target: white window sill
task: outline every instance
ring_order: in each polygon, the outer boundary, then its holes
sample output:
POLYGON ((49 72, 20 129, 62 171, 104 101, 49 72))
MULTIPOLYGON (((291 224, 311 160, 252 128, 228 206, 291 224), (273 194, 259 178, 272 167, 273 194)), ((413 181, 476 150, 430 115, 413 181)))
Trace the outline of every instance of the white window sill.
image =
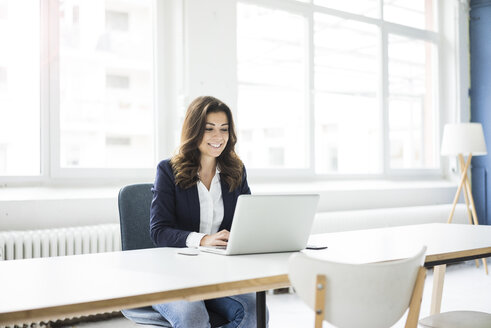
POLYGON ((75 188, 61 187, 12 187, 0 188, 0 202, 5 201, 45 200, 56 200, 79 199, 101 199, 116 198, 120 188, 115 186, 109 187, 79 187, 75 188))
MULTIPOLYGON (((412 190, 426 189, 430 190, 449 189, 454 189, 458 186, 456 182, 448 180, 438 180, 430 181, 426 180, 414 181, 369 180, 343 180, 338 181, 293 182, 283 183, 249 183, 250 187, 253 193, 314 193, 335 192, 370 192, 412 190)), ((7 201, 42 200, 92 199, 116 199, 121 186, 106 186, 104 187, 8 187, 0 188, 0 202, 7 201)))
MULTIPOLYGON (((119 222, 117 198, 121 186, 115 186, 70 188, 66 187, 12 187, 0 188, 0 230, 22 230, 109 223, 115 223, 119 222)), ((419 206, 452 203, 458 183, 446 180, 430 181, 370 181, 341 181, 294 183, 250 183, 252 193, 319 193, 321 197, 317 212, 341 211, 365 209, 419 206)))

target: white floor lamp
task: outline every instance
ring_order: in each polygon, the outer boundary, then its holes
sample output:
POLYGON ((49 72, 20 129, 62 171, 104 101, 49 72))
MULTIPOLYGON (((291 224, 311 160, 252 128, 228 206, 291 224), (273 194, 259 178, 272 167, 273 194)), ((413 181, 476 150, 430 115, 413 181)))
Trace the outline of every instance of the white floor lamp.
MULTIPOLYGON (((481 123, 457 123, 455 124, 449 124, 445 125, 442 141, 441 155, 446 156, 458 156, 458 160, 460 164, 461 176, 460 182, 455 196, 450 214, 447 222, 451 224, 456 205, 460 196, 461 190, 464 189, 464 196, 470 224, 478 225, 478 219, 471 187, 467 172, 470 166, 472 156, 487 155, 485 140, 481 123), (466 162, 464 162, 464 156, 468 156, 466 162)), ((482 258, 486 273, 488 274, 486 259, 482 258)), ((476 266, 480 265, 476 259, 476 266)))

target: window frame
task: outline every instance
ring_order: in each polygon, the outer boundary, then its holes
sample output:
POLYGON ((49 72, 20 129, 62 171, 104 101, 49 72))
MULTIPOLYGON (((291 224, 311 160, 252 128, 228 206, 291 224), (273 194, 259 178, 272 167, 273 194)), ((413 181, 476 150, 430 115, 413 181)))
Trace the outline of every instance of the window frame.
MULTIPOLYGON (((196 94, 196 87, 189 84, 195 75, 189 72, 189 54, 186 50, 190 42, 186 10, 198 4, 189 0, 162 1, 154 0, 154 27, 154 89, 163 92, 154 92, 155 128, 155 164, 161 159, 170 157, 178 144, 178 136, 175 131, 180 127, 179 119, 188 103, 196 94)), ((57 38, 57 25, 58 0, 40 1, 41 9, 41 82, 40 103, 41 145, 40 174, 35 176, 0 176, 0 187, 47 185, 97 185, 131 181, 154 180, 155 169, 103 169, 59 168, 59 126, 57 122, 59 115, 56 43, 52 36, 54 32, 57 38)), ((436 90, 438 103, 437 122, 439 126, 437 137, 441 136, 444 123, 469 120, 469 106, 468 91, 470 80, 468 69, 468 4, 458 1, 436 1, 435 10, 439 17, 435 23, 439 32, 430 37, 437 39, 438 79, 440 83, 436 90), (451 42, 442 42, 445 37, 451 42)), ((315 131, 309 128, 309 167, 305 169, 248 169, 249 178, 263 182, 285 181, 356 180, 405 180, 421 178, 432 180, 441 179, 457 165, 455 161, 442 158, 438 169, 410 169, 388 170, 386 163, 381 174, 316 174, 314 168, 315 142, 315 131)), ((379 20, 314 5, 311 0, 305 3, 295 0, 234 0, 234 7, 239 2, 300 13, 307 18, 308 43, 310 50, 306 63, 309 74, 305 77, 308 85, 305 101, 309 116, 307 121, 310 127, 314 127, 313 86, 313 17, 314 9, 330 14, 344 15, 347 19, 355 17, 370 22, 379 20)), ((237 118, 236 94, 232 87, 228 103, 237 118)), ((390 29, 401 30, 398 24, 381 21, 390 29)), ((223 4, 219 1, 210 5, 212 11, 223 4)), ((380 57, 381 67, 388 65, 387 58, 380 57)), ((384 149, 388 149, 388 135, 384 137, 384 149)), ((388 152, 384 151, 385 156, 384 163, 388 161, 388 152)), ((410 30, 421 31, 405 26, 402 30, 410 30)), ((387 49, 387 34, 385 34, 385 49, 387 49)), ((234 11, 227 9, 230 15, 235 15, 234 11)), ((387 116, 387 109, 385 104, 383 113, 387 116)), ((380 82, 382 90, 387 86, 380 82)), ((383 96, 379 101, 386 101, 383 96)))
MULTIPOLYGON (((309 143, 309 160, 308 167, 302 169, 284 168, 252 168, 248 169, 251 175, 257 176, 262 178, 269 177, 275 178, 296 176, 324 180, 380 179, 389 178, 411 179, 415 177, 426 178, 430 177, 437 178, 442 176, 443 168, 441 162, 438 168, 418 169, 396 169, 390 168, 390 152, 388 120, 388 35, 391 34, 429 42, 435 45, 436 55, 438 61, 434 76, 436 80, 436 87, 433 95, 436 109, 435 128, 441 133, 440 97, 442 93, 440 83, 441 75, 440 62, 442 50, 441 34, 439 30, 439 19, 441 12, 441 5, 439 0, 435 0, 435 31, 427 31, 383 20, 383 0, 379 0, 380 8, 380 18, 373 18, 329 8, 313 4, 311 0, 307 3, 294 0, 237 0, 237 3, 251 4, 271 9, 276 9, 303 16, 306 20, 307 27, 306 46, 307 57, 306 64, 306 77, 307 85, 305 99, 308 116, 307 121, 309 125, 307 139, 309 143), (350 174, 332 173, 320 174, 315 172, 315 144, 314 71, 314 42, 313 30, 315 13, 325 14, 370 24, 378 28, 380 33, 379 65, 381 74, 379 80, 379 110, 382 130, 379 136, 382 142, 381 155, 382 170, 379 174, 350 174)), ((440 133, 437 133, 436 148, 438 147, 440 133)))
POLYGON ((154 154, 153 167, 147 168, 62 168, 60 164, 60 128, 59 119, 60 115, 59 92, 59 0, 40 1, 40 24, 39 35, 41 39, 40 46, 40 112, 40 152, 39 175, 22 176, 18 175, 0 175, 0 187, 36 185, 63 185, 67 184, 86 185, 94 185, 126 181, 133 181, 152 180, 155 174, 156 163, 163 158, 169 157, 176 141, 174 133, 170 132, 175 124, 169 119, 175 117, 176 102, 182 101, 183 81, 175 76, 182 74, 182 70, 168 72, 175 62, 174 58, 181 55, 183 51, 182 34, 183 36, 182 4, 163 1, 152 0, 153 18, 154 68, 153 83, 154 123, 152 127, 154 131, 154 154), (177 94, 165 93, 165 95, 156 91, 172 84, 172 89, 177 89, 177 94), (175 54, 168 54, 165 44, 174 44, 175 54), (162 31, 172 31, 177 35, 173 35, 162 31), (169 142, 159 142, 165 139, 169 142))
MULTIPOLYGON (((59 0, 51 0, 49 4, 48 34, 50 59, 49 64, 50 69, 49 76, 49 94, 50 104, 49 113, 50 117, 49 172, 49 177, 57 179, 62 178, 85 179, 83 178, 105 179, 128 179, 134 177, 148 177, 154 175, 155 168, 65 168, 60 166, 60 144, 61 140, 60 131, 60 97, 59 66, 60 62, 59 49, 59 0)), ((154 13, 153 22, 153 50, 154 65, 158 63, 158 39, 156 36, 157 9, 158 1, 152 0, 151 5, 154 13)), ((158 89, 159 78, 154 73, 153 80, 153 92, 154 122, 158 122, 158 100, 154 95, 158 89)), ((151 127, 154 132, 154 163, 158 153, 159 147, 156 142, 161 139, 155 134, 158 130, 155 124, 151 127)))

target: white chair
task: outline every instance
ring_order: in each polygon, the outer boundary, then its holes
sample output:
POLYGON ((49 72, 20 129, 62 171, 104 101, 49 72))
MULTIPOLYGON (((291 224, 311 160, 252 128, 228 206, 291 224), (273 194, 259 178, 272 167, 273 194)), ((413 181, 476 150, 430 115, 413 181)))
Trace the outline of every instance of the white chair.
POLYGON ((371 328, 391 327, 402 317, 409 307, 409 311, 405 327, 417 327, 426 272, 423 266, 426 246, 414 256, 407 259, 377 263, 363 264, 351 264, 328 261, 310 257, 303 253, 297 253, 291 256, 289 263, 289 278, 292 285, 302 300, 315 311, 315 328, 321 328, 323 320, 341 328, 357 327, 371 328))

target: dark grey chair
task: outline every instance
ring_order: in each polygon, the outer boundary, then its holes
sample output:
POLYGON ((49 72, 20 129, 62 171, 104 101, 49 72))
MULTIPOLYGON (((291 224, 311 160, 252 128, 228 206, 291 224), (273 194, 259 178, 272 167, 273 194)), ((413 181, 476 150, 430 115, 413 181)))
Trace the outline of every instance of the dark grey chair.
MULTIPOLYGON (((150 206, 153 195, 151 189, 153 184, 148 183, 144 184, 136 184, 123 187, 120 191, 118 197, 118 203, 120 219, 122 251, 156 247, 150 237, 150 230, 149 226, 150 220, 150 206)), ((126 309, 121 311, 125 317, 139 324, 150 325, 156 327, 172 327, 168 321, 150 306, 132 309, 126 309)), ((209 311, 210 317, 210 322, 212 327, 218 327, 227 323, 227 320, 213 312, 209 311)))

